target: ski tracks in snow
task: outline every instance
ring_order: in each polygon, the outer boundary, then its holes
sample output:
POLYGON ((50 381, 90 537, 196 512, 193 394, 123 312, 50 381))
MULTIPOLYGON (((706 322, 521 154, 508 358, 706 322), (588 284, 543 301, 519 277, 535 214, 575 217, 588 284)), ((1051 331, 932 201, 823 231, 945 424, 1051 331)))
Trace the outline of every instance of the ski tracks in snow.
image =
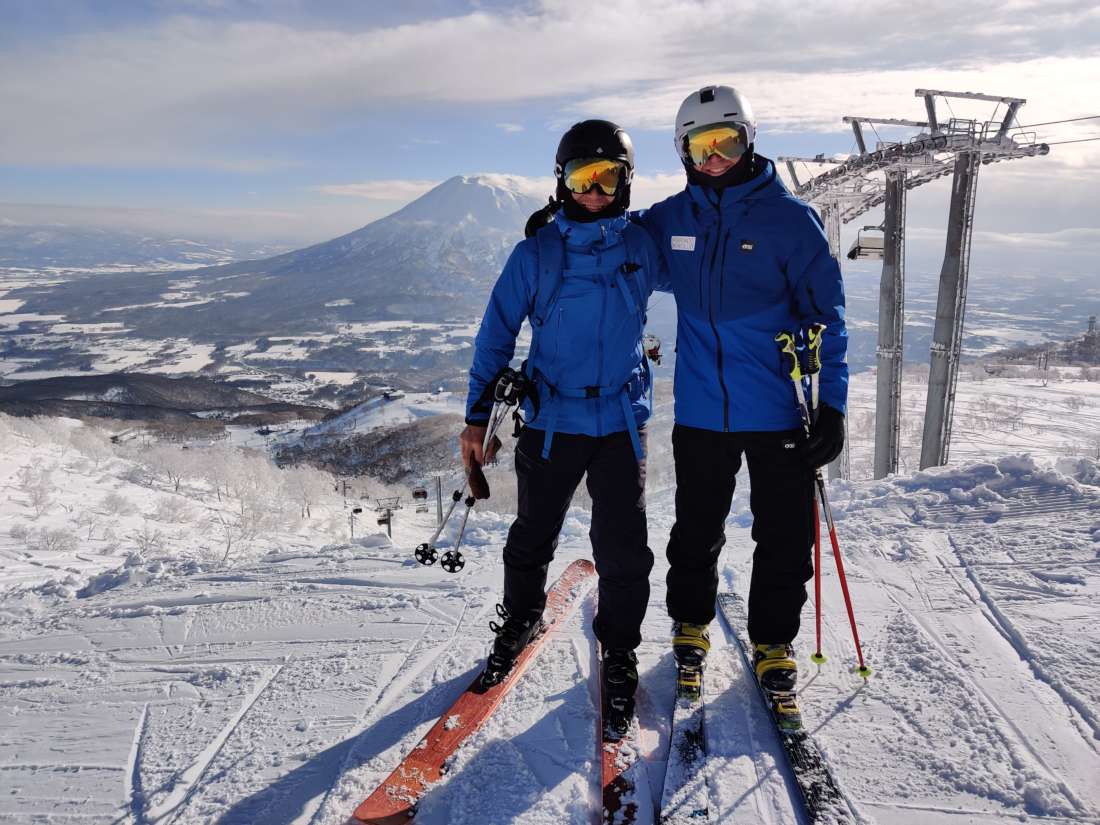
POLYGON ((171 825, 179 820, 178 810, 188 802, 199 788, 211 765, 221 752, 229 738, 236 732, 243 719, 284 668, 280 665, 263 673, 244 700, 240 708, 191 764, 178 775, 166 797, 148 808, 143 815, 143 820, 151 825, 171 825))

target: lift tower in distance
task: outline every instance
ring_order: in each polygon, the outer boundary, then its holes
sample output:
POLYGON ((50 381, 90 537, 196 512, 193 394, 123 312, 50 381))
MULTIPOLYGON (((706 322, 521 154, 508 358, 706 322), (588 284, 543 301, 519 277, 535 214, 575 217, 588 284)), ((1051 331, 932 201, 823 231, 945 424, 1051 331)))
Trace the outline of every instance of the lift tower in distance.
MULTIPOLYGON (((1036 142, 1034 133, 1022 133, 1015 120, 1024 99, 972 93, 917 89, 914 95, 924 100, 926 120, 918 121, 893 118, 845 117, 855 136, 858 153, 844 158, 780 158, 791 175, 796 194, 819 209, 834 253, 839 259, 839 227, 882 203, 886 207, 880 243, 862 245, 859 240, 848 257, 874 257, 883 259, 880 297, 874 476, 878 479, 898 470, 904 315, 904 254, 906 192, 950 174, 953 178, 945 251, 940 277, 920 466, 924 468, 947 463, 963 327, 978 168, 990 163, 1049 154, 1049 145, 1036 142), (941 124, 936 108, 937 97, 983 101, 997 105, 989 121, 953 118, 941 124), (877 143, 873 151, 865 144, 863 125, 911 126, 922 131, 907 140, 877 143), (794 164, 835 164, 834 168, 801 183, 794 164), (1001 106, 1005 107, 1002 119, 994 119, 1001 106)), ((834 466, 829 475, 839 475, 834 466)))

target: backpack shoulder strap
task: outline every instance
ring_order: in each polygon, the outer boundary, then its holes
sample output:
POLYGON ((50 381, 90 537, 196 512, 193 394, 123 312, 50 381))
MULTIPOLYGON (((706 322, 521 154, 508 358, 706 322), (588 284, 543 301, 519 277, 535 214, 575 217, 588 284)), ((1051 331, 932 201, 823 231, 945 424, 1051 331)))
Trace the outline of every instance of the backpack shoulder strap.
POLYGON ((536 235, 538 271, 533 311, 531 315, 532 326, 539 329, 548 318, 560 290, 564 263, 564 240, 556 224, 552 223, 539 229, 536 235))
POLYGON ((639 291, 638 295, 644 323, 647 298, 650 292, 648 267, 644 265, 649 263, 646 251, 650 242, 649 236, 645 229, 631 221, 624 229, 622 234, 626 252, 626 261, 630 264, 634 264, 631 268, 639 291))

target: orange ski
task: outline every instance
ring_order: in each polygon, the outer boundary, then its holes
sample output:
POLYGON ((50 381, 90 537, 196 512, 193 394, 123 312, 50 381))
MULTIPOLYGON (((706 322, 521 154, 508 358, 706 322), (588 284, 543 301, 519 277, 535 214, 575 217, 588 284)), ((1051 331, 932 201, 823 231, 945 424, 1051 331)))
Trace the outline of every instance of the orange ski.
POLYGON ((549 591, 543 617, 544 629, 530 641, 518 656, 511 672, 504 681, 488 689, 481 685, 480 674, 435 724, 392 773, 355 811, 348 825, 406 825, 414 820, 418 802, 445 773, 445 764, 457 750, 463 741, 481 727, 516 683, 550 634, 566 620, 591 583, 595 570, 590 560, 579 560, 571 563, 549 591))

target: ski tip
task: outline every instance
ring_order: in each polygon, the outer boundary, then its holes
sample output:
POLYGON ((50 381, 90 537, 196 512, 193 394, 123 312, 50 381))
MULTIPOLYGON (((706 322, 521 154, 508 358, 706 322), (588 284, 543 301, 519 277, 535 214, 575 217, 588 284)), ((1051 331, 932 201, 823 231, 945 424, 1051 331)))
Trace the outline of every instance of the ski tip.
POLYGON ((873 673, 872 669, 865 665, 863 665, 856 668, 855 672, 866 680, 873 673))
POLYGON ((823 664, 827 661, 827 657, 819 651, 814 653, 810 657, 811 661, 819 665, 823 664))

